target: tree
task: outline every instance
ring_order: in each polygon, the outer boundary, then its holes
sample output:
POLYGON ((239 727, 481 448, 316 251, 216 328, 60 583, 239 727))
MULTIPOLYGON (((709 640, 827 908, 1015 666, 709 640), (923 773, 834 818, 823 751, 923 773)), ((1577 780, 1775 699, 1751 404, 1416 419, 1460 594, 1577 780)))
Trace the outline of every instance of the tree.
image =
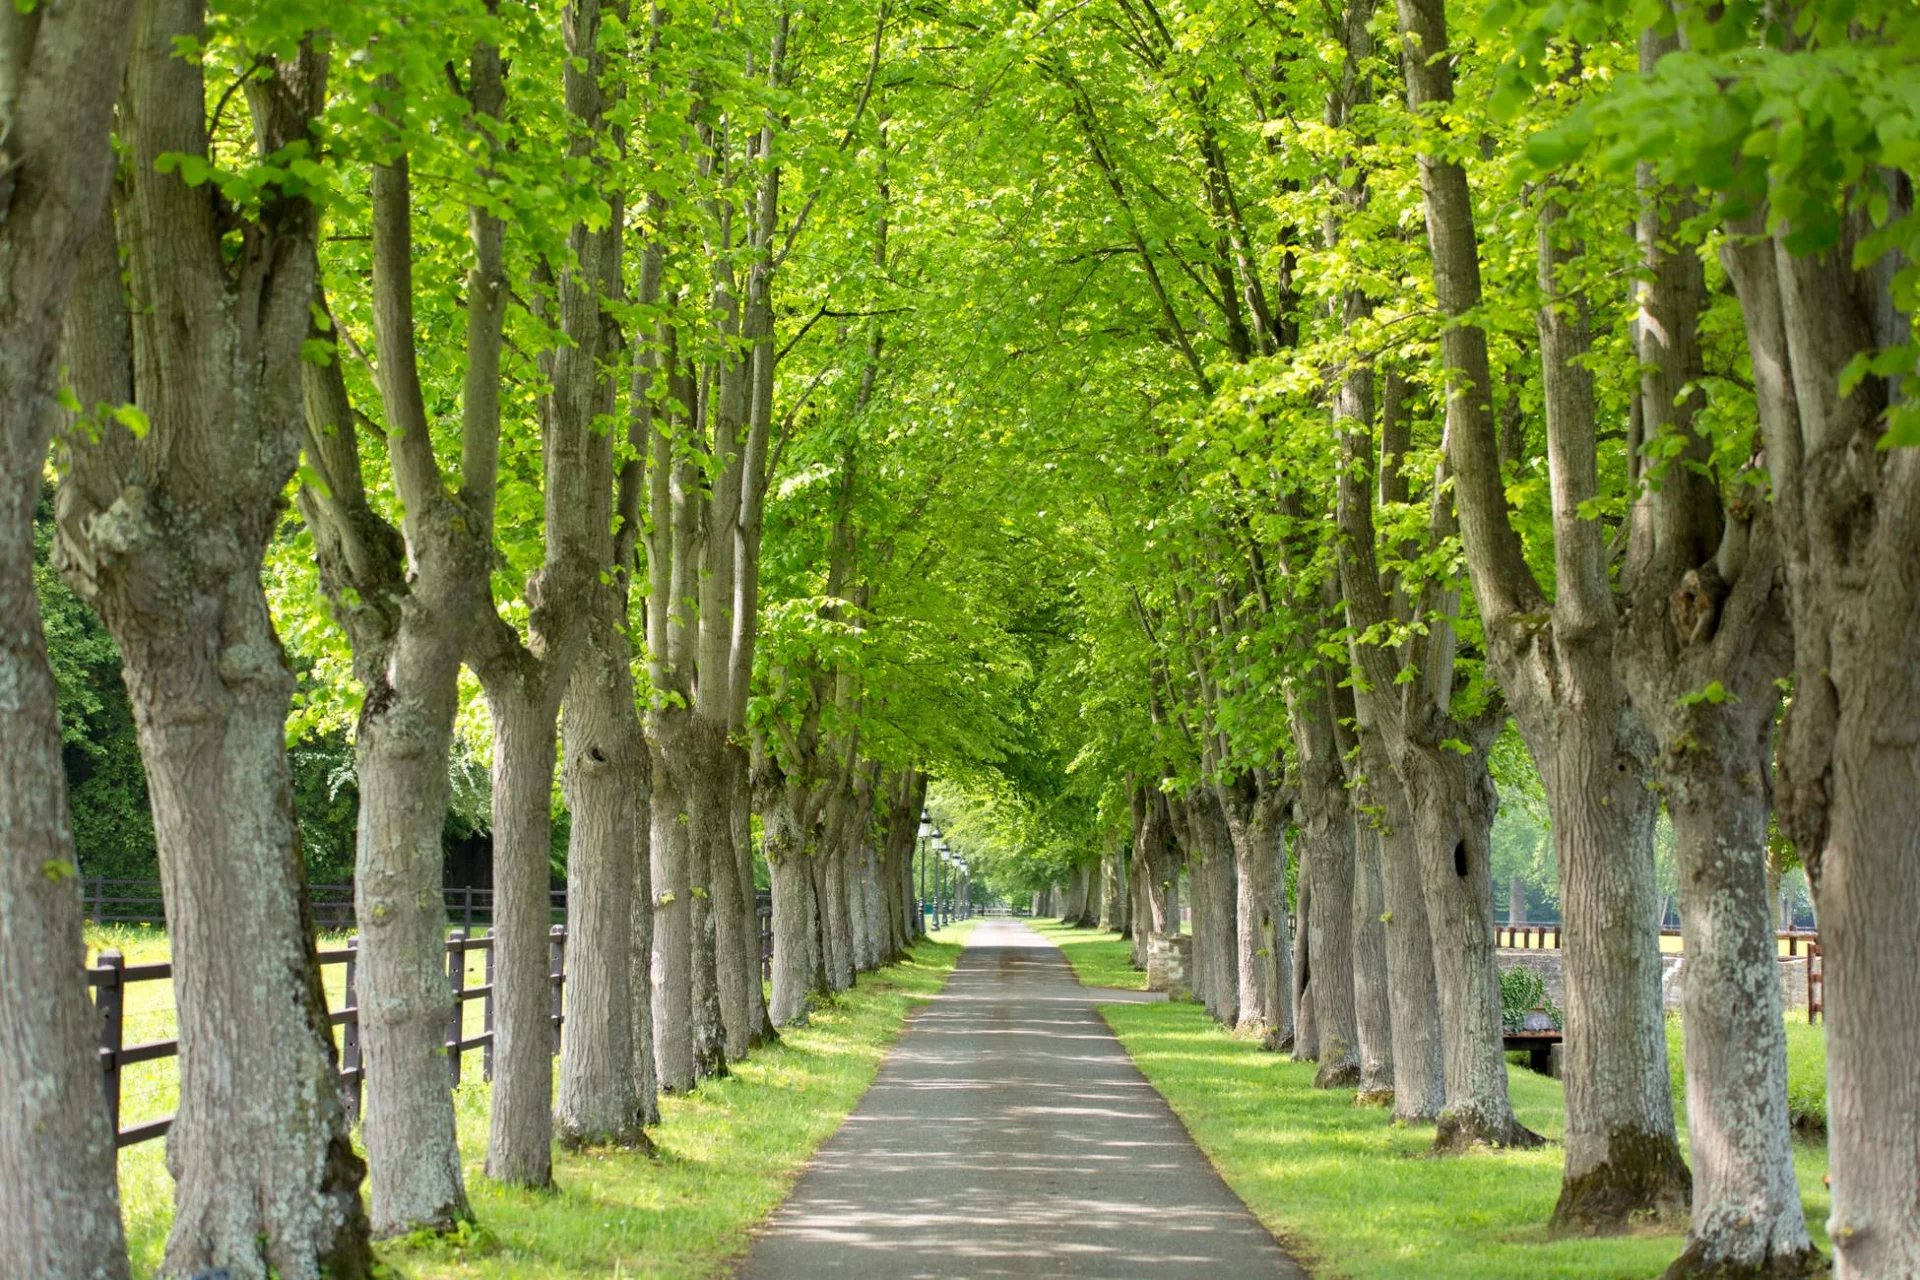
POLYGON ((0 20, 0 271, 7 297, 0 311, 0 691, 7 727, 0 739, 0 962, 9 977, 0 987, 0 1089, 10 1101, 0 1113, 0 1213, 10 1225, 0 1237, 0 1270, 10 1274, 125 1276, 128 1271, 114 1172, 114 1137, 97 1103, 91 1014, 81 973, 81 902, 61 754, 61 726, 36 589, 34 528, 55 406, 60 332, 84 243, 104 218, 112 170, 109 139, 115 90, 125 65, 133 6, 127 2, 53 8, 11 7, 0 20))
POLYGON ((349 1145, 293 821, 284 731, 293 684, 261 588, 261 564, 301 442, 299 362, 313 296, 317 212, 309 193, 326 177, 314 156, 313 125, 325 96, 327 52, 298 10, 281 12, 273 30, 227 33, 192 0, 157 0, 140 8, 121 115, 128 188, 117 230, 102 226, 89 245, 89 283, 71 311, 66 345, 81 405, 134 408, 70 432, 58 513, 65 576, 106 622, 122 654, 148 772, 179 994, 180 1101, 168 1147, 177 1193, 164 1270, 177 1275, 224 1267, 237 1276, 366 1275, 369 1226, 358 1196, 364 1167, 349 1145), (251 127, 230 123, 232 151, 217 154, 206 114, 210 47, 259 68, 246 84, 251 127), (131 298, 121 290, 115 256, 125 251, 131 298))

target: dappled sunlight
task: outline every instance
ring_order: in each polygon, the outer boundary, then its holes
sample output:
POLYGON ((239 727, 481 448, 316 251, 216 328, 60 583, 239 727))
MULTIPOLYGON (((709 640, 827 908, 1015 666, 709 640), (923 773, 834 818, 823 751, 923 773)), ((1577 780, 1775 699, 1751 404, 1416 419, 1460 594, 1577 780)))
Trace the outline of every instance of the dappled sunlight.
POLYGON ((1212 1172, 1156 1091, 1140 1075, 1098 1015, 1095 992, 1078 987, 1057 951, 1010 922, 985 924, 941 995, 920 1011, 851 1120, 820 1152, 749 1258, 744 1275, 765 1279, 832 1274, 899 1277, 1102 1275, 1286 1275, 1285 1262, 1269 1236, 1212 1172))

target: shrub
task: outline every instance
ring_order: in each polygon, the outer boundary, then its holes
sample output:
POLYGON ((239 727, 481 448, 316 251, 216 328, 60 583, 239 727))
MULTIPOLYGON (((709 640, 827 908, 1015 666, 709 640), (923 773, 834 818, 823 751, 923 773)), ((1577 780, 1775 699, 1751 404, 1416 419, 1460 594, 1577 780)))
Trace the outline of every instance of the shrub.
POLYGON ((1502 970, 1501 976, 1502 1019, 1504 1029, 1510 1033, 1522 1030, 1528 1013, 1538 1010, 1547 1014, 1556 1030, 1563 1026, 1562 1012, 1547 996, 1543 979, 1533 970, 1522 965, 1502 970))

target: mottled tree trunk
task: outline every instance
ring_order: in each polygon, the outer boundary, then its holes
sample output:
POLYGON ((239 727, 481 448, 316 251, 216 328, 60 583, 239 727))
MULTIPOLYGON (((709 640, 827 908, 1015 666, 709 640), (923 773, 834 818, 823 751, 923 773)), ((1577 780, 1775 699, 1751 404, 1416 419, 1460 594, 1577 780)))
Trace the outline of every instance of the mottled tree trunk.
POLYGON ((1394 1065, 1393 1022, 1389 994, 1388 929, 1382 880, 1380 834, 1369 818, 1356 812, 1353 816, 1356 857, 1352 906, 1356 1024, 1359 1062, 1358 1099, 1363 1104, 1391 1105, 1394 1095, 1394 1065))
MULTIPOLYGON (((1694 1174, 1687 1248, 1668 1275, 1762 1275, 1779 1278, 1826 1271, 1808 1236, 1789 1143, 1784 1034, 1766 849, 1777 681, 1791 669, 1785 586, 1771 512, 1723 507, 1712 444, 1695 428, 1705 367, 1698 328, 1707 290, 1700 254, 1680 240, 1682 223, 1694 210, 1659 188, 1650 165, 1642 170, 1639 234, 1645 266, 1635 333, 1641 358, 1640 416, 1646 438, 1682 443, 1659 482, 1636 494, 1621 585, 1631 604, 1613 656, 1635 708, 1659 744, 1657 761, 1674 832, 1683 936, 1686 1100, 1694 1174), (1729 696, 1712 702, 1692 695, 1716 682, 1729 696)), ((1641 38, 1641 69, 1648 74, 1679 42, 1648 33, 1641 38)))
POLYGON ((654 1026, 654 1053, 659 1089, 670 1094, 690 1090, 694 1081, 691 897, 687 821, 678 779, 668 757, 680 747, 686 717, 672 709, 656 712, 649 742, 652 754, 651 877, 654 894, 654 921, 651 970, 654 1026))
POLYGON ((0 1090, 0 1188, 0 1273, 19 1276, 123 1277, 129 1274, 115 1178, 114 1142, 101 1101, 96 1022, 83 979, 82 904, 67 807, 55 684, 47 659, 33 572, 33 519, 43 466, 38 455, 20 456, 13 432, 51 416, 44 374, 37 378, 0 358, 0 429, 9 433, 0 463, 0 715, 7 728, 0 736, 0 965, 8 976, 0 991, 0 1090))
POLYGON ((644 734, 633 763, 635 805, 633 871, 634 877, 630 900, 630 933, 628 958, 629 993, 632 1003, 631 1026, 632 1070, 641 1123, 646 1127, 659 1123, 659 1076, 655 1055, 654 989, 652 979, 655 908, 652 873, 653 804, 653 775, 651 753, 644 734))
POLYGON ((832 991, 842 991, 852 988, 855 978, 849 868, 850 855, 844 823, 832 823, 829 830, 829 841, 824 850, 822 868, 825 874, 825 928, 829 940, 828 969, 829 986, 832 991))
POLYGON ((563 717, 564 787, 572 821, 569 836, 567 916, 566 1017, 554 1124, 565 1147, 645 1145, 644 1112, 634 1071, 633 896, 646 871, 636 866, 645 741, 639 722, 630 667, 631 646, 623 630, 600 624, 573 672, 563 717))
POLYGON ((1311 892, 1305 917, 1311 938, 1309 947, 1312 1014, 1318 1037, 1314 1059, 1321 1064, 1314 1083, 1321 1088, 1353 1087, 1359 1076, 1359 1051, 1354 988, 1352 910, 1355 875, 1355 853, 1352 825, 1345 794, 1335 765, 1328 778, 1303 779, 1299 805, 1307 875, 1311 878, 1311 892))
MULTIPOLYGON (((298 366, 312 298, 316 211, 297 197, 273 202, 252 221, 159 167, 163 154, 208 155, 202 61, 177 46, 204 29, 194 0, 156 0, 139 8, 121 118, 129 184, 123 219, 131 307, 105 272, 84 313, 76 301, 68 342, 74 384, 84 404, 137 402, 150 424, 139 441, 114 424, 75 440, 60 502, 63 571, 99 613, 118 644, 147 774, 175 972, 180 1054, 179 1104, 167 1146, 176 1207, 161 1272, 172 1277, 225 1267, 236 1279, 367 1275, 372 1265, 360 1191, 365 1171, 349 1140, 306 900, 283 734, 294 684, 270 617, 260 573, 283 491, 296 466, 303 421, 298 366), (238 219, 249 249, 237 262, 224 249, 238 219)), ((324 97, 324 61, 305 47, 261 66, 249 94, 262 153, 305 138, 324 97)))
POLYGON ((755 877, 752 832, 752 793, 748 749, 730 740, 727 751, 732 797, 730 808, 732 839, 741 898, 738 942, 740 950, 739 960, 746 993, 750 1046, 777 1039, 768 1017, 765 984, 762 972, 761 933, 755 877))
POLYGON ((1490 863, 1492 823, 1497 800, 1482 748, 1465 758, 1447 748, 1412 747, 1403 754, 1402 773, 1411 810, 1419 873, 1424 884, 1443 1039, 1444 1097, 1435 1144, 1439 1150, 1458 1150, 1481 1144, 1505 1147, 1537 1146, 1541 1140, 1514 1118, 1508 1090, 1499 973, 1493 923, 1490 863))
POLYGON ((1436 1120, 1444 1104, 1444 1056, 1438 988, 1426 899, 1420 876, 1418 842, 1406 793, 1398 774, 1377 749, 1369 765, 1368 795, 1379 807, 1377 831, 1390 979, 1388 991, 1392 1029, 1394 1093, 1394 1119, 1406 1122, 1436 1120))
POLYGON ((1303 833, 1295 846, 1299 856, 1296 889, 1295 931, 1292 946, 1292 967, 1291 1001, 1293 1010, 1294 1036, 1292 1055, 1295 1061, 1315 1061, 1319 1054, 1319 1021, 1315 1011, 1311 950, 1313 901, 1309 853, 1303 833))
MULTIPOLYGON (((1789 1137, 1782 999, 1765 876, 1772 713, 1747 714, 1717 741, 1703 740, 1665 773, 1678 860, 1685 963, 1683 1003, 1686 1109, 1694 1176, 1688 1249, 1668 1274, 1789 1276, 1825 1270, 1808 1237, 1789 1137)), ((1755 694, 1755 707, 1768 709, 1771 699, 1755 694)))
POLYGON ((542 1189, 552 1183, 554 1041, 551 1026, 551 806, 557 738, 557 704, 536 675, 527 674, 518 681, 496 681, 486 690, 495 733, 492 779, 494 915, 494 1065, 486 1173, 493 1181, 542 1189))
POLYGON ((1290 923, 1293 918, 1288 909, 1286 876, 1288 855, 1282 813, 1276 812, 1270 837, 1272 872, 1270 883, 1272 923, 1269 962, 1270 971, 1269 1008, 1270 1031, 1263 1045, 1274 1051, 1283 1051, 1292 1047, 1295 1037, 1294 1013, 1293 942, 1290 923))
POLYGON ((768 1013, 775 1027, 805 1023, 819 965, 814 957, 813 886, 804 821, 797 810, 805 799, 792 796, 793 784, 785 784, 762 810, 766 852, 772 881, 774 948, 772 990, 768 1013))
POLYGON ((1647 1212, 1676 1217, 1687 1211, 1690 1179, 1675 1142, 1661 992, 1653 858, 1654 799, 1644 783, 1645 753, 1628 745, 1624 705, 1574 707, 1548 724, 1535 720, 1529 742, 1537 746, 1553 818, 1563 909, 1561 942, 1566 994, 1565 1065, 1568 1105, 1565 1172, 1554 1224, 1566 1230, 1609 1229, 1647 1212))
MULTIPOLYGON (((705 870, 706 907, 714 937, 712 989, 719 1009, 725 1058, 736 1061, 746 1056, 752 1040, 752 1009, 758 978, 756 931, 748 931, 752 898, 740 879, 739 852, 735 844, 733 762, 724 724, 712 722, 695 712, 687 741, 692 752, 685 777, 694 865, 705 870)), ((701 904, 696 902, 695 915, 701 914, 701 904)))
MULTIPOLYGON (((116 0, 92 5, 14 7, 0 14, 0 120, 6 121, 0 161, 9 189, 0 199, 0 280, 5 282, 6 306, 0 309, 0 724, 0 986, 0 1220, 0 1275, 115 1279, 129 1274, 115 1177, 114 1138, 100 1102, 94 1019, 83 976, 82 905, 68 806, 55 682, 48 661, 35 583, 33 526, 54 419, 59 337, 85 239, 103 224, 112 163, 109 136, 134 5, 116 0)), ((86 256, 100 277, 91 284, 118 292, 118 265, 109 236, 86 256)))
POLYGON ((360 806, 354 892, 359 936, 357 998, 365 1080, 361 1132, 371 1169, 372 1224, 376 1236, 449 1229, 469 1216, 446 1062, 445 1038, 454 1007, 447 978, 442 836, 450 793, 448 766, 457 694, 459 650, 439 636, 411 634, 404 624, 386 664, 390 680, 364 705, 354 749, 360 806))

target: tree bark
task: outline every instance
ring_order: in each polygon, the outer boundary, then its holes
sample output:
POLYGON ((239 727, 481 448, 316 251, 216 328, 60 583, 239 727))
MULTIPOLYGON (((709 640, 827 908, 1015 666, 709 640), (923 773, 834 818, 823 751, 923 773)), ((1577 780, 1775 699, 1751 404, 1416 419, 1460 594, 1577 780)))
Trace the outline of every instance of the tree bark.
MULTIPOLYGON (((1565 905, 1563 944, 1567 990, 1567 1161, 1553 1225, 1562 1230, 1613 1230, 1648 1214, 1662 1218, 1684 1209, 1689 1179, 1674 1136, 1659 993, 1659 960, 1652 920, 1651 798, 1643 783, 1647 762, 1611 662, 1615 615, 1599 528, 1579 510, 1596 493, 1595 424, 1584 308, 1561 292, 1556 265, 1568 253, 1551 198, 1541 209, 1541 280, 1547 300, 1538 317, 1547 406, 1556 595, 1550 605, 1527 562, 1508 509, 1490 400, 1491 377, 1485 330, 1470 320, 1483 302, 1474 216, 1465 170, 1455 159, 1423 153, 1420 164, 1437 299, 1451 322, 1442 332, 1442 354, 1449 371, 1447 447, 1464 546, 1492 663, 1547 786, 1565 905)), ((1449 110, 1454 94, 1443 4, 1436 0, 1399 0, 1409 104, 1416 112, 1449 110)), ((1486 877, 1471 846, 1462 841, 1465 879, 1486 877)))
MULTIPOLYGON (((236 265, 222 249, 227 223, 209 188, 193 188, 157 167, 164 154, 208 155, 202 63, 175 46, 201 33, 204 17, 194 0, 162 0, 139 9, 121 120, 131 182, 123 222, 133 306, 113 287, 88 289, 89 306, 74 308, 69 357, 82 403, 138 404, 150 426, 138 442, 115 424, 71 443, 73 466, 60 498, 63 570, 118 642, 146 769, 178 985, 180 1100, 167 1148, 176 1208, 161 1272, 172 1276, 225 1267, 236 1277, 367 1275, 372 1265, 360 1189, 365 1170, 349 1143, 330 1028, 311 935, 283 735, 294 683, 273 628, 260 576, 280 497, 296 466, 302 423, 297 361, 312 298, 316 211, 302 198, 270 201, 246 227, 248 254, 236 265)), ((257 146, 263 155, 305 138, 324 97, 324 60, 305 46, 249 84, 257 146)))
POLYGON ((653 783, 650 840, 651 878, 654 894, 654 922, 650 981, 653 989, 654 1053, 660 1091, 671 1093, 687 1092, 694 1084, 691 894, 687 827, 684 801, 670 756, 679 746, 679 735, 685 726, 685 715, 670 709, 655 711, 649 735, 653 783))
POLYGON ((1352 901, 1356 1022, 1359 1052, 1358 1102, 1367 1105, 1392 1105, 1394 1098, 1394 1063, 1393 1022, 1389 992, 1388 932, 1381 864, 1381 840, 1379 830, 1364 815, 1354 811, 1355 879, 1352 901))
MULTIPOLYGON (((1698 326, 1707 291, 1699 253, 1679 239, 1691 208, 1661 189, 1648 166, 1642 170, 1639 236, 1646 269, 1635 328, 1643 373, 1639 405, 1646 438, 1683 442, 1656 480, 1640 465, 1622 586, 1630 604, 1614 657, 1634 706, 1659 743, 1658 768, 1674 830, 1684 950, 1685 1076, 1694 1179, 1687 1248, 1668 1275, 1796 1275, 1826 1271, 1807 1234, 1792 1156, 1786 1100, 1786 1050, 1768 878, 1767 834, 1774 717, 1791 658, 1784 581, 1771 517, 1741 501, 1731 512, 1724 507, 1711 444, 1696 431, 1704 366, 1698 326), (1726 697, 1700 696, 1716 681, 1726 697)), ((1678 41, 1646 33, 1641 40, 1641 69, 1647 75, 1678 41)))
POLYGON ((1540 1145, 1541 1140, 1514 1117, 1509 1096, 1491 887, 1491 829, 1498 798, 1485 762, 1491 731, 1489 725, 1478 740, 1468 738, 1468 757, 1444 748, 1412 747, 1403 753, 1402 764, 1429 918, 1443 1042, 1444 1096, 1435 1145, 1441 1151, 1459 1151, 1478 1145, 1526 1148, 1540 1145))
POLYGON ((494 914, 494 1066, 486 1175, 498 1183, 539 1189, 552 1184, 554 1038, 551 1026, 551 803, 557 742, 558 697, 537 671, 522 671, 518 678, 486 681, 486 693, 494 729, 492 787, 494 914))
POLYGON ((1920 713, 1913 677, 1920 584, 1913 571, 1920 540, 1920 475, 1912 449, 1877 449, 1892 388, 1871 374, 1842 395, 1841 371, 1856 353, 1890 340, 1884 320, 1897 314, 1879 283, 1846 267, 1849 243, 1826 255, 1797 257, 1765 227, 1764 211, 1737 228, 1723 255, 1744 312, 1792 624, 1795 682, 1780 746, 1780 821, 1806 862, 1819 916, 1827 1008, 1829 1149, 1834 1208, 1828 1226, 1838 1278, 1907 1274, 1920 1269, 1920 1225, 1912 1211, 1910 1188, 1920 1183, 1920 1118, 1899 1100, 1912 1094, 1912 1060, 1920 1052, 1914 984, 1901 978, 1920 965, 1920 811, 1910 727, 1920 713))
POLYGON ((0 119, 6 120, 0 163, 11 189, 0 197, 0 274, 8 297, 0 322, 0 721, 0 943, 0 1044, 0 1098, 0 1222, 0 1275, 122 1278, 129 1273, 116 1184, 114 1138, 100 1102, 94 1019, 83 975, 82 903, 68 807, 55 681, 48 660, 35 583, 33 526, 55 414, 55 389, 64 314, 88 238, 102 241, 87 256, 103 278, 86 287, 120 288, 107 207, 112 106, 126 61, 133 5, 122 1, 0 14, 0 119))
MULTIPOLYGON (((1319 1020, 1316 1015, 1312 981, 1311 922, 1313 911, 1310 866, 1305 840, 1303 819, 1301 836, 1295 845, 1299 855, 1296 885, 1295 931, 1291 956, 1294 1035, 1292 1054, 1295 1061, 1316 1061, 1320 1053, 1319 1020)), ((1296 813, 1303 809, 1296 799, 1296 813)))
MULTIPOLYGON (((636 999, 650 999, 650 991, 635 992, 632 983, 634 896, 647 888, 648 869, 637 864, 646 747, 638 716, 630 664, 632 647, 625 633, 602 611, 572 674, 563 719, 564 787, 571 818, 568 861, 566 1009, 555 1123, 562 1146, 648 1146, 639 1074, 634 1071, 636 999)), ((609 583, 600 589, 609 597, 620 596, 609 583)))
POLYGON ((696 848, 693 863, 706 869, 706 900, 714 936, 713 991, 718 1004, 725 1059, 738 1060, 747 1056, 752 1040, 752 1006, 758 982, 757 945, 745 926, 751 910, 751 897, 740 881, 739 852, 734 841, 734 803, 738 793, 733 781, 733 754, 724 725, 694 713, 689 741, 693 754, 685 781, 689 791, 690 839, 696 848), (750 954, 755 960, 750 971, 745 965, 750 954))

